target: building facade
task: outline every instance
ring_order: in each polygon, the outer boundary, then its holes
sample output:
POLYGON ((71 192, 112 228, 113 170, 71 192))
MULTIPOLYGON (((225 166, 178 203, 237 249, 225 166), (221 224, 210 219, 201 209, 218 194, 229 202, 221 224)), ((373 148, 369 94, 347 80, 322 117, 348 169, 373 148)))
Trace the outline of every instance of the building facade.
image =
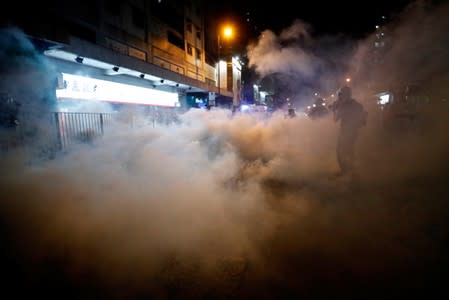
POLYGON ((7 25, 19 27, 33 40, 37 48, 53 62, 59 73, 55 96, 59 98, 81 97, 117 102, 135 103, 131 96, 136 91, 128 86, 136 87, 147 94, 136 103, 150 105, 188 108, 187 98, 189 94, 203 94, 206 100, 213 99, 218 95, 237 101, 241 71, 229 58, 230 68, 221 68, 219 77, 217 61, 206 59, 211 56, 206 50, 206 39, 215 37, 214 33, 209 33, 205 27, 204 1, 198 0, 173 1, 167 0, 96 0, 90 1, 82 0, 69 5, 65 2, 52 0, 32 4, 27 10, 33 12, 24 14, 19 4, 3 14, 8 18, 7 25), (119 99, 118 92, 114 94, 104 92, 100 93, 101 89, 111 91, 112 83, 122 84, 116 89, 130 91, 123 95, 131 99, 119 99), (84 84, 84 93, 79 92, 79 84, 84 84), (87 82, 84 78, 94 79, 87 82), (218 84, 218 76, 222 82, 218 84))

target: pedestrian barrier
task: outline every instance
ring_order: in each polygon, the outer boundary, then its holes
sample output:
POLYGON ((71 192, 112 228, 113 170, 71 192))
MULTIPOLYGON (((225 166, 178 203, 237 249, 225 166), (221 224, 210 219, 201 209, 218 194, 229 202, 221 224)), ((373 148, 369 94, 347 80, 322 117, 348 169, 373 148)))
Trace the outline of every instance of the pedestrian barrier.
POLYGON ((11 151, 21 147, 38 148, 43 152, 53 154, 57 151, 66 151, 70 146, 80 143, 90 143, 97 137, 105 133, 106 128, 110 127, 115 117, 115 113, 90 113, 68 112, 54 112, 45 115, 41 118, 32 117, 25 115, 21 116, 20 120, 15 127, 0 128, 0 150, 3 152, 11 151))
POLYGON ((91 113, 69 112, 54 112, 53 115, 56 132, 56 141, 57 145, 60 150, 65 150, 71 145, 77 143, 90 143, 97 137, 103 135, 106 127, 110 126, 114 117, 114 113, 91 113))

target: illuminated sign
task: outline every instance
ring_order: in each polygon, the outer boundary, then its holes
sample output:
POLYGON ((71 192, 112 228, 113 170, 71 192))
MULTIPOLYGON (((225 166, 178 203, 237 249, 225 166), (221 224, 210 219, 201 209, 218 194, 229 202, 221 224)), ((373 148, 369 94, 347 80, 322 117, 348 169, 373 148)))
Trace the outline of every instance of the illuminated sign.
POLYGON ((146 88, 125 84, 85 77, 66 73, 62 73, 64 88, 56 90, 56 95, 59 100, 69 99, 99 101, 126 103, 175 107, 178 103, 178 94, 176 93, 169 92, 146 88))

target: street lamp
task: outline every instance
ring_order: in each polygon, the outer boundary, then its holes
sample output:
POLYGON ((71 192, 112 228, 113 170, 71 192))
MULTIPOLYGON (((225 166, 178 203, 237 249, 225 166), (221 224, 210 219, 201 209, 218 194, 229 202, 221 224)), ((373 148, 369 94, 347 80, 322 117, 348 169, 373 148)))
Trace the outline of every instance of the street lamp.
POLYGON ((223 34, 223 38, 228 39, 232 38, 233 34, 233 27, 229 26, 231 25, 227 25, 223 27, 222 26, 221 32, 219 29, 217 38, 218 54, 218 66, 217 70, 218 72, 217 76, 218 82, 218 95, 220 95, 221 84, 220 75, 221 71, 220 68, 221 48, 221 37, 223 34))

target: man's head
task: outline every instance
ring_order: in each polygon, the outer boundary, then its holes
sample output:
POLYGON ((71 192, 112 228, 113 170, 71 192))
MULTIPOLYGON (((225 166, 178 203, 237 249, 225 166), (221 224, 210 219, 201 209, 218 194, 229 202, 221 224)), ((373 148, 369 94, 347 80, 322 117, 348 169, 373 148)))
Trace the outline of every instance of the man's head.
POLYGON ((347 86, 342 86, 338 92, 338 97, 343 100, 347 100, 351 99, 352 95, 352 93, 351 88, 347 86))

